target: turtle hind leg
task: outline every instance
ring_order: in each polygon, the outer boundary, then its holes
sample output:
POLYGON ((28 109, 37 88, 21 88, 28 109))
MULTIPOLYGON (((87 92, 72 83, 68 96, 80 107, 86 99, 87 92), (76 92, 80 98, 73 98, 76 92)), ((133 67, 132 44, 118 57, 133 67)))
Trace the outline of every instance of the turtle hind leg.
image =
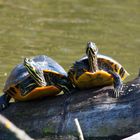
POLYGON ((70 90, 68 86, 63 83, 64 84, 60 83, 58 83, 55 85, 59 87, 57 88, 60 88, 63 92, 65 94, 69 94, 70 92, 70 90))
POLYGON ((72 84, 68 78, 67 78, 63 80, 63 85, 62 83, 63 87, 62 85, 63 89, 62 87, 64 93, 69 94, 71 93, 74 88, 72 84))
POLYGON ((114 94, 116 98, 120 97, 121 96, 121 92, 123 87, 123 84, 120 76, 116 73, 112 71, 108 71, 112 76, 114 80, 114 84, 113 82, 114 86, 114 94))
POLYGON ((4 93, 1 97, 0 95, 0 111, 4 110, 9 104, 9 102, 11 98, 9 95, 5 94, 4 93))

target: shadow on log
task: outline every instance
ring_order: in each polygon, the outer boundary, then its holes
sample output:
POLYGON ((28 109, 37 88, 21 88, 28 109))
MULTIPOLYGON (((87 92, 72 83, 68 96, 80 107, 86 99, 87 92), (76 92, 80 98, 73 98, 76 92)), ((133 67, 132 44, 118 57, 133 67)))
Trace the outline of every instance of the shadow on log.
MULTIPOLYGON (((113 93, 113 86, 104 87, 99 89, 79 91, 75 91, 70 95, 63 95, 36 101, 11 103, 9 107, 1 113, 5 116, 20 128, 26 131, 31 137, 39 139, 39 138, 43 138, 49 135, 53 136, 60 135, 67 135, 76 136, 71 139, 76 139, 77 135, 77 131, 75 126, 74 119, 78 117, 85 139, 94 139, 92 138, 101 139, 114 139, 118 140, 129 136, 134 134, 140 131, 140 76, 132 81, 125 84, 123 89, 122 96, 118 99, 110 97, 113 93)), ((2 126, 0 129, 0 134, 1 140, 9 140, 9 132, 5 131, 5 130, 2 126)))

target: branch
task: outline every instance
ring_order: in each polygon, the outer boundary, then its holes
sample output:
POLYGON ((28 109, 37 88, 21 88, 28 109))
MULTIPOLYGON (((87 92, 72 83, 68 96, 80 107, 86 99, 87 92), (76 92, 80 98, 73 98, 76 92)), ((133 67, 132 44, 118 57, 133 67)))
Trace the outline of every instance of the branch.
POLYGON ((84 139, 81 127, 80 126, 79 122, 77 118, 75 118, 74 121, 75 121, 75 125, 76 125, 79 137, 79 140, 84 140, 84 139))
POLYGON ((15 125, 2 115, 0 113, 0 123, 3 125, 13 133, 14 133, 19 140, 35 140, 33 139, 27 135, 24 131, 15 126, 15 125))
POLYGON ((136 133, 138 134, 135 134, 129 137, 122 139, 123 140, 140 140, 140 133, 136 133))

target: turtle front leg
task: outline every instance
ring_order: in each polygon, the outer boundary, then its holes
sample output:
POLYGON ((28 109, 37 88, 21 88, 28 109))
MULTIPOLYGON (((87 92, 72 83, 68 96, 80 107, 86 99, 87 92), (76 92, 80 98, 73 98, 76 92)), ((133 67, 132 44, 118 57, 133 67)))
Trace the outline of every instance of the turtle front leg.
POLYGON ((123 84, 120 76, 116 73, 112 71, 109 71, 109 72, 112 76, 114 80, 114 84, 113 82, 114 86, 114 94, 116 98, 120 97, 123 86, 123 84))
POLYGON ((9 102, 11 98, 8 94, 3 94, 0 98, 0 111, 4 110, 9 104, 9 102))

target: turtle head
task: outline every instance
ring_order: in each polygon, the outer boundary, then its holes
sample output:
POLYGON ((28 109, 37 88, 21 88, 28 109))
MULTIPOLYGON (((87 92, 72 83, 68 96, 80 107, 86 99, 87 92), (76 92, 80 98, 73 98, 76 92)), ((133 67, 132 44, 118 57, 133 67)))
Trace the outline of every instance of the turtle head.
POLYGON ((31 76, 36 82, 38 85, 39 86, 46 86, 46 83, 43 72, 40 68, 39 64, 38 64, 31 59, 27 58, 25 58, 24 61, 24 65, 27 70, 31 76))
POLYGON ((89 41, 87 44, 86 50, 86 54, 88 58, 90 69, 91 72, 96 72, 98 70, 97 61, 97 57, 98 49, 96 45, 95 44, 95 43, 89 41))
POLYGON ((95 44, 95 43, 89 41, 87 44, 86 52, 87 56, 89 56, 93 57, 97 55, 98 51, 98 49, 96 45, 95 44))

